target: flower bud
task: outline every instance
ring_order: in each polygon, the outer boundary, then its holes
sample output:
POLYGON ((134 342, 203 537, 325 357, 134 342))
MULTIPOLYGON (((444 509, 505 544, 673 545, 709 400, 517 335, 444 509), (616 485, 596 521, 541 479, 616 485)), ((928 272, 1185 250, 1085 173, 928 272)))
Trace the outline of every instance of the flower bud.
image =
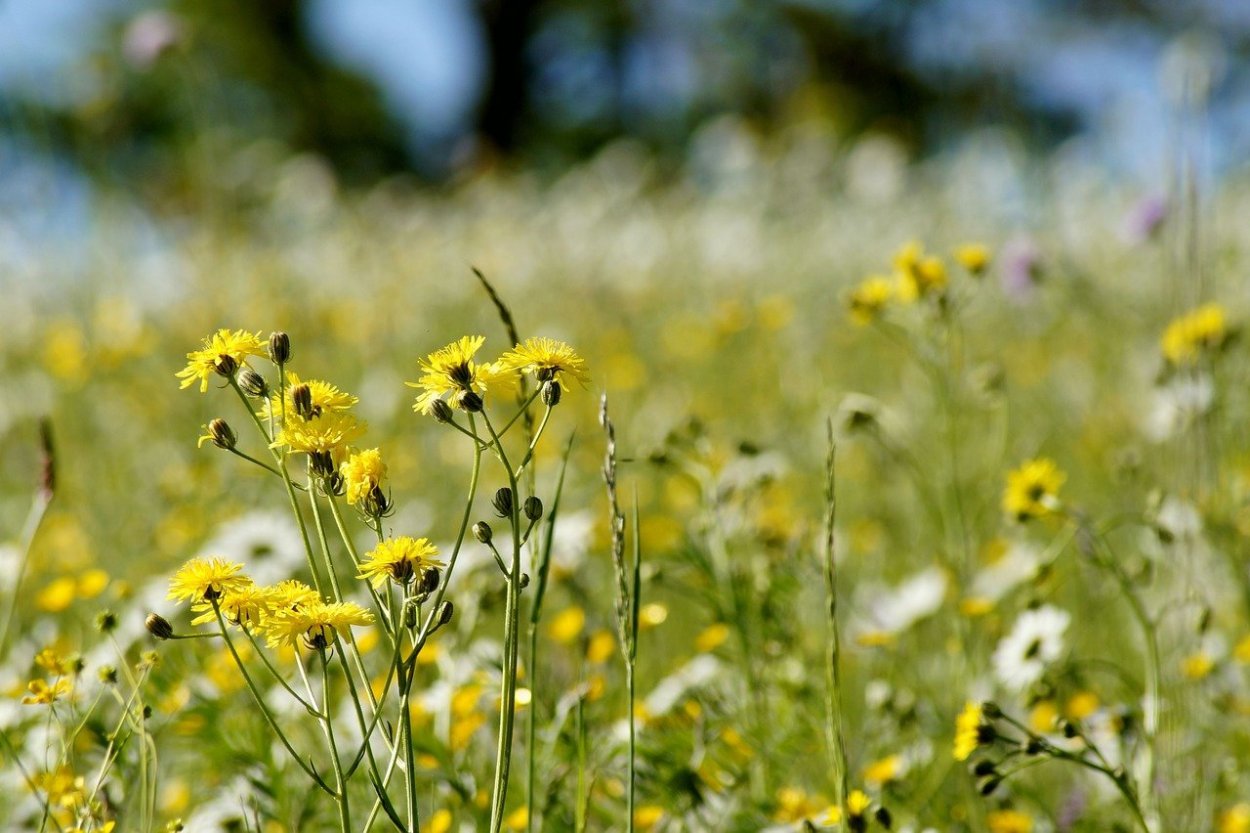
POLYGON ((876 820, 884 829, 889 830, 892 828, 892 815, 883 805, 876 810, 875 815, 876 820))
POLYGON ((978 777, 996 774, 996 766, 992 761, 986 760, 980 760, 973 768, 973 774, 978 777))
POLYGON ((474 537, 481 543, 487 545, 491 544, 493 537, 493 530, 486 521, 479 521, 473 525, 472 530, 474 537))
POLYGON ((378 517, 386 516, 390 511, 392 507, 389 499, 385 492, 378 486, 375 485, 364 499, 362 503, 362 508, 366 515, 378 517))
POLYGON ((450 406, 442 399, 436 399, 431 406, 431 414, 438 423, 447 423, 451 421, 453 417, 453 412, 450 406))
POLYGON ((237 437, 230 425, 223 419, 215 418, 208 425, 208 437, 216 447, 226 450, 234 449, 237 443, 237 437))
POLYGON ((110 633, 116 629, 118 622, 116 614, 108 610, 104 610, 97 614, 95 621, 96 628, 102 633, 110 633))
POLYGON ((291 353, 290 340, 287 333, 280 331, 276 331, 270 334, 268 346, 270 357, 274 363, 281 365, 287 363, 290 359, 291 353))
POLYGON ((158 639, 165 640, 172 638, 174 634, 172 626, 168 620, 156 613, 150 613, 145 620, 145 626, 149 633, 158 639))
POLYGON ((230 354, 221 354, 214 358, 214 369, 219 375, 229 379, 233 377, 238 367, 237 361, 230 354))
POLYGON ((483 407, 483 401, 480 395, 472 391, 466 391, 460 399, 460 405, 466 412, 475 413, 482 411, 483 407))
POLYGON ((404 625, 409 629, 415 628, 417 623, 417 600, 410 598, 404 609, 404 625))
POLYGON ((327 451, 311 451, 308 455, 310 466, 314 474, 323 478, 327 478, 337 473, 331 453, 327 451))
POLYGON ((511 518, 514 509, 513 492, 509 487, 503 487, 498 489, 493 498, 492 504, 500 518, 511 518))
POLYGON ((980 792, 982 796, 988 796, 995 792, 1001 783, 1001 777, 991 777, 984 782, 980 787, 980 792))
POLYGON ((434 567, 429 567, 422 572, 419 585, 419 592, 427 595, 434 592, 439 586, 441 576, 438 568, 434 567))
POLYGON ((437 620, 439 627, 444 626, 451 622, 454 614, 454 604, 450 601, 444 601, 439 605, 437 620))
POLYGON ((1002 716, 1001 708, 995 703, 991 701, 986 701, 982 703, 982 712, 985 717, 989 719, 995 719, 1002 716))
POLYGON ((525 500, 523 505, 523 509, 526 516, 530 521, 537 521, 542 517, 544 508, 541 499, 532 495, 525 500))
POLYGON ((323 482, 323 487, 326 494, 340 497, 344 495, 346 490, 346 482, 344 477, 337 471, 332 471, 325 476, 323 482))
POLYGON ((529 585, 530 581, 530 577, 528 573, 522 573, 520 577, 519 588, 523 590, 529 585))
POLYGON ((542 382, 541 393, 541 398, 544 404, 549 407, 554 407, 560 403, 562 395, 562 389, 559 383, 553 380, 542 382))
POLYGON ((238 373, 236 380, 241 390, 246 394, 254 398, 265 398, 269 392, 268 384, 261 375, 249 367, 244 366, 238 373))
POLYGON ((99 667, 97 674, 101 683, 108 685, 116 684, 118 679, 118 674, 117 670, 114 666, 105 664, 99 667))
POLYGON ((296 413, 299 417, 307 421, 313 418, 314 414, 310 387, 306 383, 302 383, 291 388, 291 395, 296 413))

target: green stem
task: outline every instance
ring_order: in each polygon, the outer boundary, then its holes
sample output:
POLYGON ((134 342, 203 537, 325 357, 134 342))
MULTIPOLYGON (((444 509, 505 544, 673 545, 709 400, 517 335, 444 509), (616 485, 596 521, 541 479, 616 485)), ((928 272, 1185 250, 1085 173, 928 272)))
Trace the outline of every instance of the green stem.
POLYGON ((337 748, 332 721, 330 717, 330 702, 329 661, 324 646, 319 650, 323 668, 323 690, 322 705, 326 715, 324 725, 331 758, 332 767, 335 775, 337 795, 336 800, 339 811, 340 826, 342 833, 351 833, 350 810, 347 786, 337 748))

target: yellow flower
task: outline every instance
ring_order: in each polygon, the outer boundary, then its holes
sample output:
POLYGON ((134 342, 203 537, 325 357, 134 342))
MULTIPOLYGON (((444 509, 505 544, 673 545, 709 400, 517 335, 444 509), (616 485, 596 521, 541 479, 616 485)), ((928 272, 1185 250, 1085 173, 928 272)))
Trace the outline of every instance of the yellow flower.
POLYGON ((1174 319, 1166 328, 1161 339, 1161 348, 1164 356, 1173 366, 1187 366, 1195 364, 1203 352, 1219 348, 1228 336, 1225 311, 1221 305, 1210 302, 1174 319))
POLYGON ((69 608, 77 596, 77 583, 72 577, 64 576, 51 582, 36 595, 36 602, 39 608, 50 613, 59 613, 69 608))
POLYGON ((1002 508, 1007 515, 1019 521, 1048 516, 1058 507, 1058 492, 1067 477, 1051 459, 1037 458, 1025 462, 1007 475, 1007 485, 1002 498, 1002 508))
POLYGON ((270 599, 271 611, 275 612, 279 610, 291 609, 321 601, 321 597, 315 589, 297 580, 285 580, 268 589, 270 599))
POLYGON ((367 499, 374 489, 379 488, 386 473, 386 468, 378 448, 364 450, 353 454, 339 467, 346 484, 346 496, 349 504, 356 504, 367 499))
POLYGON ((953 253, 954 259, 971 274, 975 276, 982 274, 988 266, 991 259, 991 252, 986 245, 978 243, 968 243, 957 247, 953 253))
POLYGON ((1238 803, 1220 813, 1217 820, 1216 833, 1250 833, 1250 804, 1244 803, 1238 803))
POLYGON ((417 382, 405 382, 408 386, 422 390, 414 404, 414 410, 424 414, 430 414, 435 402, 446 396, 451 405, 469 410, 480 410, 480 396, 486 392, 488 385, 500 375, 501 371, 497 364, 483 364, 474 362, 472 358, 486 340, 484 336, 466 336, 436 351, 420 362, 423 375, 417 382))
POLYGON ((499 364, 500 370, 534 373, 539 382, 555 380, 567 391, 564 376, 572 377, 584 387, 589 381, 584 361, 567 343, 546 337, 535 337, 517 345, 501 357, 499 364))
POLYGON ((903 759, 901 755, 893 754, 873 762, 865 767, 863 775, 864 781, 870 785, 881 785, 899 778, 903 771, 903 759))
POLYGON ((35 663, 49 674, 53 676, 66 676, 71 672, 72 666, 68 659, 55 648, 50 646, 41 650, 35 657, 35 663))
POLYGON ((339 450, 363 434, 367 426, 346 413, 330 411, 308 421, 290 420, 284 425, 271 447, 288 446, 292 451, 310 454, 327 454, 339 450))
POLYGON ((912 241, 903 246, 895 256, 894 261, 898 282, 898 297, 904 302, 908 303, 930 295, 940 295, 945 289, 948 281, 945 266, 939 258, 925 255, 921 243, 912 241))
POLYGON ((279 610, 262 622, 267 635, 267 643, 272 647, 287 644, 293 645, 300 639, 310 650, 319 650, 333 645, 336 635, 350 626, 364 626, 374 622, 372 614, 354 602, 337 602, 327 603, 319 600, 279 610))
POLYGON ((215 557, 207 559, 197 557, 186 562, 175 574, 171 581, 168 598, 174 600, 187 600, 193 603, 211 602, 230 592, 238 590, 251 584, 251 579, 239 574, 243 565, 215 557))
POLYGON ((1031 833, 1033 826, 1033 819, 1028 815, 1019 811, 1007 809, 988 813, 986 820, 991 833, 1031 833))
POLYGON ((648 830, 654 827, 665 816, 665 809, 657 805, 644 805, 637 808, 634 813, 634 824, 637 829, 648 830))
POLYGON ((358 398, 341 390, 336 386, 326 381, 312 379, 302 381, 296 373, 288 371, 287 376, 288 383, 285 389, 285 407, 281 401, 277 392, 273 393, 270 398, 262 407, 262 416, 281 418, 284 408, 288 419, 295 419, 297 412, 292 392, 297 386, 304 384, 309 388, 312 416, 316 418, 327 412, 346 412, 358 403, 358 398))
POLYGON ((561 644, 569 644, 583 632, 586 619, 584 610, 578 606, 572 606, 561 611, 553 618, 548 628, 548 633, 553 640, 561 644))
POLYGON ((442 567, 443 562, 434 558, 438 553, 437 548, 426 539, 403 536, 382 541, 375 549, 368 553, 360 566, 361 571, 357 578, 370 580, 375 587, 381 587, 388 578, 400 585, 405 585, 415 576, 429 567, 442 567))
POLYGON ((983 710, 980 704, 970 700, 956 720, 956 729, 953 753, 955 760, 960 761, 967 760, 971 755, 982 743, 983 710))
POLYGON ((529 817, 529 810, 526 805, 515 810, 505 818, 505 825, 508 830, 525 830, 529 817))
MULTIPOLYGON (((254 629, 260 625, 264 616, 269 614, 273 606, 273 591, 269 588, 249 584, 229 591, 218 602, 222 615, 226 621, 238 626, 254 629)), ((211 602, 201 601, 192 606, 193 610, 203 614, 192 620, 192 626, 217 621, 211 602)))
POLYGON ((730 633, 729 627, 724 623, 715 623, 702 631, 695 639, 695 649, 702 653, 709 653, 713 651, 726 641, 730 633))
POLYGON ((224 328, 205 338, 203 348, 187 354, 188 366, 175 375, 182 380, 180 388, 187 388, 199 380, 201 393, 207 391, 209 379, 214 373, 230 379, 248 355, 263 356, 266 351, 266 342, 262 341, 259 334, 253 335, 243 330, 233 331, 224 328))
POLYGON ((1185 657, 1181 663, 1182 675, 1191 680, 1200 680, 1208 677, 1215 666, 1215 660, 1208 654, 1200 651, 1185 657))
POLYGON ((48 705, 70 693, 73 687, 72 680, 65 678, 59 678, 51 686, 43 679, 32 680, 28 685, 29 694, 23 697, 21 703, 31 705, 48 705))
POLYGON ((1094 693, 1089 691, 1078 691, 1068 699, 1065 708, 1065 713, 1068 719, 1076 721, 1084 720, 1094 714, 1098 709, 1100 705, 1099 697, 1094 693))
POLYGON ((825 804, 825 799, 819 796, 808 794, 799 787, 782 787, 776 793, 777 808, 773 816, 774 821, 789 823, 798 822, 815 816, 825 804))
POLYGON ((852 319, 856 324, 863 325, 871 324, 883 311, 894 296, 894 286, 888 278, 881 276, 869 276, 848 293, 846 301, 852 319))

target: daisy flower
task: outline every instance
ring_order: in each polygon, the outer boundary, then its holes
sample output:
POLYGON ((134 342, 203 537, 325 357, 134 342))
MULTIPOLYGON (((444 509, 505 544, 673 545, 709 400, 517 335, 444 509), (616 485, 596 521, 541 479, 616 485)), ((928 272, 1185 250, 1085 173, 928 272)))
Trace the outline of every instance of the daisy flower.
POLYGON ((267 347, 266 343, 260 339, 259 334, 254 335, 243 330, 233 331, 224 328, 205 338, 203 349, 187 353, 188 365, 175 375, 182 380, 179 388, 187 388, 199 380, 201 393, 207 391, 209 379, 214 373, 229 379, 248 356, 265 356, 267 347))
POLYGON ((1009 634, 1000 641, 992 657, 995 674, 1003 685, 1016 692, 1022 691, 1041 679, 1046 667, 1060 658, 1064 649, 1063 637, 1070 622, 1070 613, 1048 605, 1021 613, 1009 634))

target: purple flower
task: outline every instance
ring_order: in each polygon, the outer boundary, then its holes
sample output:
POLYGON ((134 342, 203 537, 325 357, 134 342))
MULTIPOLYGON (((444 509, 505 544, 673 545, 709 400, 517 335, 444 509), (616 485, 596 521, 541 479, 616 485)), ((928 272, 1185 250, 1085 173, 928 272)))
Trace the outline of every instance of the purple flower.
POLYGON ((1000 279, 1003 290, 1012 300, 1023 303, 1029 299, 1035 286, 1040 279, 1042 271, 1041 253, 1036 245, 1030 238, 1021 236, 1012 239, 1004 245, 1001 256, 1001 268, 1000 279))
POLYGON ((1122 236, 1129 244, 1142 244, 1155 237, 1166 220, 1170 212, 1170 207, 1166 198, 1158 195, 1152 195, 1140 199, 1125 216, 1122 228, 1122 236))

